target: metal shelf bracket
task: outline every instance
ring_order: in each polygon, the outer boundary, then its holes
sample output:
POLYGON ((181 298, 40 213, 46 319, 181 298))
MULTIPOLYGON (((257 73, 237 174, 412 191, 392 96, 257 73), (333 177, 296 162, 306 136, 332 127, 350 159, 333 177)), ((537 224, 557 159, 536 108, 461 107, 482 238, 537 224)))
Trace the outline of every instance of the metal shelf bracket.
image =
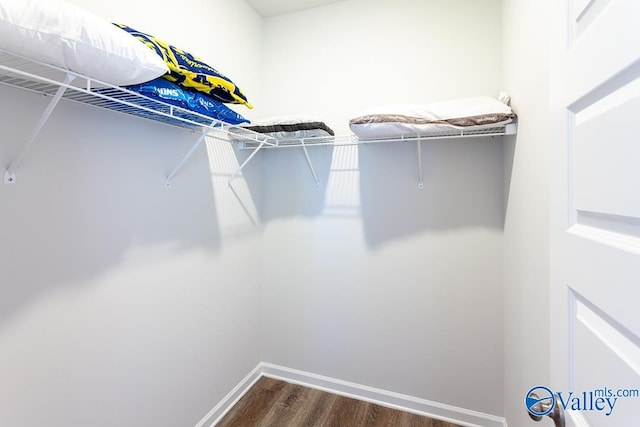
POLYGON ((64 80, 63 85, 59 86, 55 94, 47 106, 22 148, 16 157, 11 163, 4 174, 4 184, 14 184, 16 180, 15 172, 26 154, 36 139, 63 95, 67 87, 75 77, 75 75, 67 74, 64 80))
POLYGON ((419 179, 418 184, 418 188, 423 190, 424 186, 423 175, 422 154, 421 152, 422 142, 420 139, 418 142, 417 140, 417 152, 418 174, 419 179))
POLYGON ((301 139, 301 146, 304 152, 307 164, 313 176, 315 182, 316 188, 319 188, 320 186, 318 178, 308 153, 307 147, 305 144, 304 139, 301 139))
POLYGON ((195 142, 171 173, 168 174, 165 180, 165 185, 170 186, 171 182, 175 176, 183 167, 207 136, 215 127, 215 121, 210 127, 204 128, 199 136, 195 142))
POLYGON ((266 139, 261 141, 257 148, 254 149, 249 156, 239 167, 229 179, 227 183, 227 187, 231 187, 231 184, 234 179, 239 175, 244 168, 252 159, 264 146, 267 142, 267 140, 266 139))

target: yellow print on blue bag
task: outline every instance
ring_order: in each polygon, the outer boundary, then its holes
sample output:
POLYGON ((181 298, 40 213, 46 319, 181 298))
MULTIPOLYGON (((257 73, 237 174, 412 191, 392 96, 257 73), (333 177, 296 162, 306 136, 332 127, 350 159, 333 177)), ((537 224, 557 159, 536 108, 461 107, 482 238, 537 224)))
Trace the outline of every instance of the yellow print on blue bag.
POLYGON ((175 47, 155 37, 133 29, 123 24, 115 24, 139 40, 157 53, 165 62, 171 72, 162 77, 187 89, 202 92, 221 102, 243 104, 249 108, 253 108, 242 91, 233 81, 210 66, 197 57, 181 49, 175 47))

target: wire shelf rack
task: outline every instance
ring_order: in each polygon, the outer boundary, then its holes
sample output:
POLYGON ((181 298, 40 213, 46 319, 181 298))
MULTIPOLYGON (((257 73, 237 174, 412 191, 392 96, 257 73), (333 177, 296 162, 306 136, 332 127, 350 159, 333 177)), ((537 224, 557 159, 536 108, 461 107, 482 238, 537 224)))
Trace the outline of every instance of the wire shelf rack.
MULTIPOLYGON (((319 185, 307 148, 311 146, 344 146, 390 142, 417 142, 419 156, 420 145, 424 141, 438 139, 512 135, 516 133, 516 123, 479 129, 466 130, 461 128, 450 131, 418 135, 404 135, 365 139, 359 138, 355 135, 325 136, 292 139, 275 137, 251 131, 240 126, 232 125, 186 109, 171 105, 130 90, 101 81, 52 65, 28 59, 12 53, 0 50, 0 85, 8 86, 48 96, 51 100, 20 151, 10 164, 4 175, 4 183, 16 183, 15 171, 58 103, 61 99, 105 109, 154 121, 196 132, 198 136, 196 141, 171 173, 166 176, 165 183, 168 185, 209 134, 215 139, 232 143, 239 149, 253 150, 229 181, 235 179, 260 150, 278 148, 302 148, 307 162, 318 187, 319 185)), ((422 188, 422 171, 420 166, 420 184, 422 188)))

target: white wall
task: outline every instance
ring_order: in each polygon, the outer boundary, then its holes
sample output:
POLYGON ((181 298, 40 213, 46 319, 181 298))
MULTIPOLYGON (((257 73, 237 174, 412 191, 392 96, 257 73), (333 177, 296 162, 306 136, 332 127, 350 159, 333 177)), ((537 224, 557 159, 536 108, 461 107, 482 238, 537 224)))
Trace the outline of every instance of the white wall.
MULTIPOLYGON (((499 139, 433 141, 422 145, 426 187, 419 191, 415 146, 402 144, 311 150, 322 186, 316 189, 301 152, 283 150, 265 153, 261 178, 248 184, 262 187, 261 217, 265 224, 263 243, 262 352, 265 361, 495 415, 502 415, 503 336, 502 325, 502 266, 503 188, 502 143, 499 139)), ((265 95, 268 105, 255 107, 266 115, 297 113, 317 115, 343 133, 349 117, 362 108, 390 102, 423 102, 468 95, 497 95, 501 81, 501 1, 465 1, 353 0, 265 20, 265 95)))
MULTIPOLYGON (((415 149, 410 144, 311 150, 322 186, 316 190, 300 151, 267 152, 234 183, 235 194, 225 188, 226 179, 245 154, 211 143, 193 158, 168 190, 162 180, 193 141, 178 130, 63 103, 18 171, 18 184, 1 187, 0 260, 0 402, 0 423, 15 426, 193 425, 261 360, 488 413, 507 416, 512 425, 525 424, 522 396, 531 383, 545 382, 548 369, 546 342, 531 344, 522 334, 546 321, 547 265, 545 167, 546 70, 545 7, 518 0, 457 1, 354 0, 263 21, 242 1, 199 1, 165 14, 158 12, 157 2, 73 0, 108 19, 127 23, 196 52, 240 84, 257 110, 238 109, 249 117, 296 113, 316 114, 344 133, 348 117, 371 105, 393 102, 415 102, 510 91, 522 120, 517 139, 431 142, 423 145, 425 188, 418 191, 415 149), (203 32, 225 41, 213 46, 203 32)), ((0 109, 0 165, 11 161, 45 99, 0 87, 0 109)))
POLYGON ((505 174, 507 178, 507 205, 504 236, 505 272, 504 276, 505 340, 505 385, 504 389, 505 413, 509 425, 517 426, 531 423, 523 403, 524 396, 531 387, 549 383, 549 209, 549 96, 548 92, 549 2, 532 2, 524 0, 503 0, 504 54, 503 64, 505 87, 512 94, 514 110, 521 116, 517 137, 509 138, 505 146, 505 174))
MULTIPOLYGON (((246 268, 245 257, 252 258, 261 235, 234 197, 221 189, 219 172, 238 163, 234 153, 210 144, 209 151, 216 174, 211 172, 205 147, 200 149, 168 189, 163 179, 196 139, 191 133, 116 114, 62 102, 17 171, 17 184, 0 186, 0 390, 0 425, 16 427, 43 425, 54 427, 87 426, 193 426, 259 362, 258 288, 255 271, 246 268)), ((158 13, 158 2, 105 2, 77 0, 78 4, 117 20, 188 43, 203 56, 225 64, 218 67, 250 89, 258 87, 255 59, 260 50, 260 18, 241 1, 195 2, 200 14, 186 7, 169 14, 158 13), (197 36, 212 26, 220 36, 227 30, 234 38, 233 46, 206 47, 197 36), (221 11, 233 14, 235 20, 215 19, 221 11), (198 20, 197 26, 175 19, 180 16, 198 20), (236 59, 238 47, 246 56, 236 59)), ((0 165, 8 166, 48 99, 0 86, 0 165)))
POLYGON ((466 96, 483 95, 496 96, 501 89, 499 71, 501 59, 500 2, 495 0, 476 1, 470 0, 434 1, 394 0, 349 0, 297 13, 265 19, 265 105, 255 107, 263 116, 300 113, 318 115, 343 134, 349 119, 365 108, 390 103, 427 102, 466 96))

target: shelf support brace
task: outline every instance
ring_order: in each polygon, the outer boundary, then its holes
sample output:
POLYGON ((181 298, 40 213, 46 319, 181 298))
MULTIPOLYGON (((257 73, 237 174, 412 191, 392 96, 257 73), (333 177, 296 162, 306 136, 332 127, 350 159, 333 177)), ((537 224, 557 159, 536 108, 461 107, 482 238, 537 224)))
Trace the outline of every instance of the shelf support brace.
POLYGON ((312 163, 309 156, 308 151, 303 139, 301 141, 302 150, 303 149, 307 164, 313 176, 316 186, 316 188, 319 188, 320 186, 318 178, 312 163))
POLYGON ((252 159, 258 152, 262 149, 266 142, 266 139, 261 141, 258 147, 254 149, 247 159, 242 163, 236 171, 230 178, 227 183, 227 187, 231 187, 231 182, 240 174, 243 169, 252 159))
POLYGON ((170 186, 171 182, 175 176, 182 168, 210 132, 211 128, 207 128, 207 130, 203 130, 201 134, 196 141, 182 159, 170 174, 166 177, 165 182, 166 186, 170 186))
POLYGON ((417 141, 417 151, 418 171, 419 179, 418 186, 419 190, 424 188, 423 176, 422 157, 421 148, 422 144, 422 140, 418 140, 420 141, 417 141))
POLYGON ((12 184, 16 182, 15 172, 22 161, 25 155, 32 145, 49 118, 55 108, 62 97, 67 87, 75 77, 75 75, 67 74, 63 83, 58 89, 49 103, 35 126, 26 142, 19 153, 9 166, 4 175, 4 184, 12 184))

